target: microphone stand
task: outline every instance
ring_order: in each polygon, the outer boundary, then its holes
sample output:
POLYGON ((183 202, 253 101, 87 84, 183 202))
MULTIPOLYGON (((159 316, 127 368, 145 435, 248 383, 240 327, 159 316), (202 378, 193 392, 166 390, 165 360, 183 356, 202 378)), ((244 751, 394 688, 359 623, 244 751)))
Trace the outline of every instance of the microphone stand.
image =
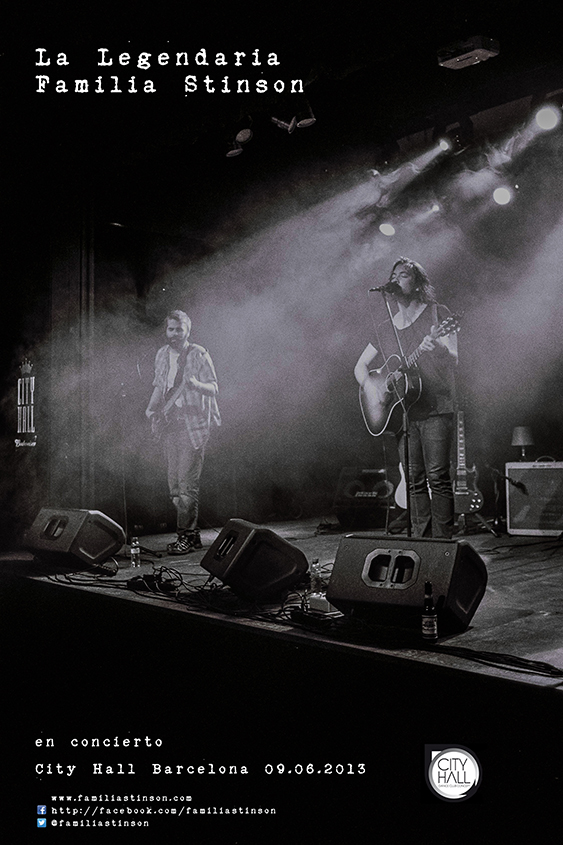
MULTIPOLYGON (((410 537, 412 533, 411 504, 410 472, 409 445, 409 429, 408 410, 405 398, 406 392, 400 399, 403 415, 403 427, 404 470, 405 478, 407 536, 410 537)), ((394 321, 388 298, 390 291, 387 285, 378 289, 381 293, 383 297, 387 311, 389 315, 396 341, 402 368, 405 373, 408 368, 405 354, 404 353, 397 328, 394 321)))
POLYGON ((495 516, 493 524, 497 530, 503 530, 501 523, 501 518, 499 512, 499 507, 500 489, 499 482, 504 481, 509 483, 517 489, 521 490, 526 495, 528 495, 528 491, 523 483, 515 480, 509 476, 503 474, 497 469, 486 464, 493 480, 495 495, 495 516))
MULTIPOLYGON (((119 397, 120 397, 120 416, 121 438, 121 487, 123 512, 124 530, 126 537, 126 544, 130 545, 132 537, 129 530, 127 492, 126 469, 125 446, 125 401, 128 395, 123 382, 121 386, 119 397)), ((160 553, 141 545, 140 549, 142 553, 159 558, 163 555, 160 553)))

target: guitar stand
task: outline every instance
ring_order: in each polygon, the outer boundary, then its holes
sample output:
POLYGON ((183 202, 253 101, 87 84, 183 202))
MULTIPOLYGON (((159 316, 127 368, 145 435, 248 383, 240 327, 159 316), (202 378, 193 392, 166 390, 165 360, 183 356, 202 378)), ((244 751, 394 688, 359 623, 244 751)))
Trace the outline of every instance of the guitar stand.
MULTIPOLYGON (((474 512, 469 515, 475 518, 479 524, 497 538, 501 535, 492 527, 479 512, 474 512)), ((459 534, 465 535, 469 533, 467 523, 466 514, 460 514, 458 520, 459 534)))
POLYGON ((501 515, 499 507, 500 493, 500 482, 503 481, 507 482, 519 489, 524 489, 524 485, 519 481, 517 481, 509 476, 503 474, 497 469, 487 464, 485 464, 487 468, 490 472, 494 487, 495 512, 494 525, 499 530, 504 533, 506 529, 506 519, 501 515))
MULTIPOLYGON (((121 450, 121 478, 124 530, 126 538, 126 543, 130 548, 130 543, 132 536, 129 532, 128 505, 127 496, 125 448, 125 422, 124 401, 127 397, 127 392, 123 383, 121 383, 121 387, 119 395, 120 399, 120 412, 121 434, 122 443, 121 450)), ((158 558, 162 557, 162 554, 143 546, 140 546, 141 552, 158 558)))

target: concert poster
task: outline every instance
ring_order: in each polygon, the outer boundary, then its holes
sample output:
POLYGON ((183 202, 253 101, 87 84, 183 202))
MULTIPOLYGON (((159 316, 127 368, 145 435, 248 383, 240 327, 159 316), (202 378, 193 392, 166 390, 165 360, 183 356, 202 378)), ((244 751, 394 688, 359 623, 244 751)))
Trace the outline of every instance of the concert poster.
MULTIPOLYGON (((370 437, 359 409, 355 362, 389 316, 382 290, 399 255, 422 263, 451 312, 460 315, 458 384, 463 392, 471 460, 481 467, 489 517, 497 488, 490 468, 513 458, 509 440, 514 425, 531 419, 537 439, 556 460, 561 427, 561 137, 531 134, 527 118, 544 94, 563 91, 558 33, 562 15, 553 7, 533 15, 523 2, 442 2, 416 7, 355 0, 338 8, 306 0, 272 7, 220 2, 202 6, 163 2, 139 5, 119 1, 105 4, 34 3, 14 6, 1 38, 3 189, 1 402, 4 476, 1 486, 3 660, 1 827, 8 843, 93 841, 105 833, 115 840, 230 845, 271 842, 352 843, 363 841, 497 841, 532 819, 538 833, 562 797, 556 757, 562 722, 554 678, 537 680, 530 665, 513 675, 504 665, 421 657, 417 644, 377 642, 375 658, 364 636, 340 644, 330 618, 287 639, 273 617, 256 616, 253 627, 229 604, 227 624, 200 624, 178 612, 68 588, 60 578, 21 578, 21 535, 42 507, 90 508, 145 524, 152 539, 167 520, 165 478, 145 417, 165 315, 174 308, 190 312, 193 340, 209 349, 217 369, 222 423, 210 441, 203 478, 204 546, 232 516, 284 529, 314 557, 319 528, 334 521, 334 494, 343 467, 392 465, 392 489, 399 482, 399 458, 393 436, 370 437), (33 374, 34 418, 16 432, 15 417, 33 374), (477 54, 464 68, 451 69, 456 51, 477 54), (440 132, 450 138, 449 163, 439 158, 440 132), (505 190, 486 211, 485 194, 505 190)), ((532 575, 519 582, 518 614, 530 617, 527 651, 552 665, 562 658, 534 616, 532 575)), ((558 614, 556 579, 553 593, 544 615, 558 614)), ((519 650, 507 633, 501 651, 519 650)))

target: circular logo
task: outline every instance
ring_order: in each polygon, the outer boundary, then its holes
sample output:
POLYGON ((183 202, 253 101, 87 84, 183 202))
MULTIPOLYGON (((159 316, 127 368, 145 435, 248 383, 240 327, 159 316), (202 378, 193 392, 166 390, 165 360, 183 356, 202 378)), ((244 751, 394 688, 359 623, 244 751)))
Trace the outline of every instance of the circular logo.
POLYGON ((480 765, 474 754, 466 749, 458 747, 452 747, 437 751, 433 751, 427 772, 429 785, 441 798, 449 800, 461 800, 469 798, 477 789, 480 784, 481 776, 480 765))

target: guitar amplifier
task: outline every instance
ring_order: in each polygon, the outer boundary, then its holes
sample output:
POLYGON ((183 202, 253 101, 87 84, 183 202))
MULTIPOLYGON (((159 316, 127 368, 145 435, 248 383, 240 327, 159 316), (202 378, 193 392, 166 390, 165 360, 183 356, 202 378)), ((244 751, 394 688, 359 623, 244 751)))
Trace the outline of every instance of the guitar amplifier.
POLYGON ((338 520, 346 530, 382 527, 385 523, 387 507, 392 504, 392 497, 396 487, 388 479, 386 470, 380 469, 356 467, 343 467, 340 474, 333 504, 338 520))
POLYGON ((506 488, 507 530, 510 535, 557 536, 563 532, 563 462, 514 462, 505 464, 506 488))

